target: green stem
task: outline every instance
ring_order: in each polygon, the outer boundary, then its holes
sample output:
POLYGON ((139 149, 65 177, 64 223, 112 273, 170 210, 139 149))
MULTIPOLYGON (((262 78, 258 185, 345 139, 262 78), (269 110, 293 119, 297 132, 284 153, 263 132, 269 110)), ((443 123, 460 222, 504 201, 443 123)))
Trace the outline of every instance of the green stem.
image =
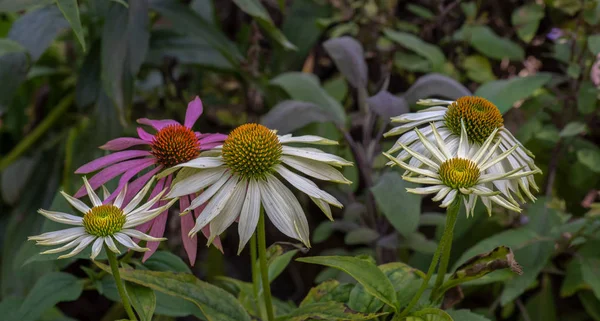
POLYGON ((56 107, 55 106, 44 120, 15 146, 0 162, 0 171, 4 170, 8 166, 21 156, 25 152, 39 139, 43 136, 45 132, 49 130, 56 121, 60 120, 62 115, 71 105, 75 96, 71 94, 63 98, 56 107))
POLYGON ((427 273, 419 289, 408 305, 400 314, 397 319, 400 320, 404 317, 407 316, 414 307, 418 302, 424 292, 427 288, 430 280, 434 272, 441 255, 445 247, 445 243, 448 239, 448 234, 450 237, 450 243, 452 240, 452 233, 458 212, 452 214, 450 208, 453 208, 454 204, 455 203, 459 204, 460 198, 457 198, 453 204, 449 206, 444 232, 431 262, 427 273))
POLYGON ((259 299, 259 294, 258 273, 256 263, 257 265, 257 246, 256 233, 254 233, 251 238, 250 241, 251 266, 252 280, 253 286, 253 290, 257 306, 257 314, 262 317, 262 312, 261 303, 259 299))
POLYGON ((435 284, 432 292, 431 293, 430 298, 434 298, 439 288, 442 286, 449 263, 451 251, 453 236, 453 232, 455 224, 457 220, 458 214, 460 207, 460 202, 462 197, 458 196, 455 200, 447 209, 446 227, 444 232, 443 239, 443 243, 444 247, 441 252, 443 252, 440 263, 435 284))
POLYGON ((262 282, 263 289, 264 301, 267 313, 267 321, 273 321, 274 317, 271 294, 269 278, 268 277, 268 268, 266 254, 266 239, 265 226, 264 211, 261 206, 257 232, 258 236, 258 253, 260 264, 260 270, 262 282))
POLYGON ((120 276, 118 265, 118 261, 115 254, 105 245, 105 249, 112 273, 114 279, 125 310, 129 316, 130 320, 137 320, 135 315, 130 304, 125 288, 120 276))

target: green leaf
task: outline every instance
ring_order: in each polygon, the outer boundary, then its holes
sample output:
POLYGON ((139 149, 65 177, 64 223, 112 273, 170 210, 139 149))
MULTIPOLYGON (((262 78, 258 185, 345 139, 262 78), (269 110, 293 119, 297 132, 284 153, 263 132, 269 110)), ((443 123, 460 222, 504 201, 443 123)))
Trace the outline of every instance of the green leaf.
POLYGON ((588 114, 593 113, 596 109, 598 97, 598 90, 594 84, 590 81, 582 81, 579 88, 577 102, 578 109, 580 113, 584 114, 588 114))
POLYGON ((441 71, 446 61, 446 57, 442 51, 438 46, 425 42, 415 35, 409 33, 396 31, 389 29, 384 29, 384 33, 389 39, 414 52, 426 58, 431 64, 433 71, 441 71))
POLYGON ((551 283, 548 275, 544 275, 542 279, 542 283, 540 292, 539 292, 527 301, 526 308, 528 313, 531 321, 532 320, 557 321, 557 311, 553 295, 551 283))
POLYGON ((524 42, 528 43, 532 40, 536 33, 539 26, 540 21, 544 18, 544 10, 542 6, 538 4, 534 3, 530 3, 520 7, 513 11, 511 18, 513 26, 516 28, 517 34, 524 42))
POLYGON ((288 93, 293 100, 308 102, 317 105, 320 110, 328 115, 330 119, 338 125, 343 126, 347 120, 343 106, 329 95, 326 92, 320 85, 318 80, 314 75, 298 72, 289 72, 280 75, 271 80, 272 85, 280 86, 282 88, 288 93))
POLYGON ((580 10, 582 9, 582 1, 578 0, 548 0, 550 1, 546 1, 546 2, 549 6, 560 10, 572 16, 580 10))
POLYGON ((81 45, 84 52, 86 51, 86 47, 83 30, 81 23, 78 5, 77 4, 77 0, 57 0, 57 4, 60 10, 63 14, 65 18, 70 24, 72 29, 81 45))
POLYGON ((467 57, 466 57, 463 63, 463 66, 467 72, 467 77, 476 82, 483 83, 490 81, 497 79, 496 78, 492 71, 490 63, 488 59, 480 55, 472 55, 467 57))
POLYGON ((600 52, 600 34, 598 35, 590 35, 587 40, 588 48, 593 55, 595 56, 599 54, 600 52))
POLYGON ((36 321, 44 312, 60 302, 76 300, 80 296, 83 289, 83 283, 75 277, 69 274, 60 272, 52 272, 39 279, 26 297, 18 311, 16 320, 23 321, 36 321))
POLYGON ((398 51, 394 56, 394 66, 399 69, 414 72, 423 72, 421 73, 431 72, 432 67, 427 59, 415 54, 398 51))
POLYGON ((279 321, 294 321, 317 320, 335 320, 342 321, 365 320, 371 320, 389 314, 387 313, 363 313, 356 311, 350 309, 343 304, 338 302, 319 302, 307 304, 295 310, 282 318, 276 319, 279 321))
POLYGON ((140 319, 140 321, 152 321, 152 317, 156 306, 156 296, 153 290, 149 288, 139 285, 132 283, 126 283, 126 289, 132 305, 140 319))
POLYGON ((81 108, 87 107, 95 103, 102 90, 101 77, 100 75, 101 71, 101 64, 97 63, 100 59, 101 54, 100 41, 97 41, 92 44, 85 57, 78 72, 77 83, 75 89, 75 100, 78 107, 81 108))
POLYGON ((368 260, 356 257, 330 256, 321 256, 319 257, 312 257, 298 258, 297 261, 308 263, 317 264, 335 268, 347 273, 363 285, 367 292, 381 300, 388 305, 397 309, 397 300, 396 293, 393 286, 382 271, 377 268, 377 266, 368 260))
POLYGON ((267 127, 273 129, 277 129, 279 134, 287 134, 312 123, 316 123, 325 122, 333 120, 333 116, 318 105, 314 103, 294 100, 285 100, 276 105, 261 119, 261 123, 267 127))
POLYGON ((586 132, 587 130, 587 126, 585 123, 579 122, 570 122, 563 128, 559 134, 560 137, 570 137, 574 136, 579 135, 586 132))
POLYGON ((432 20, 436 16, 430 10, 422 6, 408 3, 410 4, 407 4, 406 9, 412 13, 420 17, 428 20, 432 20))
POLYGON ((600 173, 600 151, 597 149, 584 149, 577 151, 577 157, 578 161, 585 165, 587 167, 594 172, 600 173))
POLYGON ((593 241, 589 241, 579 250, 582 278, 591 288, 596 297, 600 300, 600 259, 597 254, 598 246, 600 246, 600 241, 597 240, 593 241))
MULTIPOLYGON (((174 296, 182 298, 192 302, 197 305, 209 321, 229 321, 231 320, 250 321, 250 318, 238 301, 229 293, 215 286, 197 279, 195 276, 185 273, 163 272, 132 270, 128 268, 119 269, 122 279, 174 296)), ((110 273, 110 268, 106 265, 96 261, 95 264, 105 271, 110 273)))
POLYGON ((600 300, 594 297, 594 295, 589 291, 583 291, 578 293, 578 296, 586 312, 596 321, 600 321, 600 300))
POLYGON ((8 321, 17 320, 17 313, 21 305, 22 305, 23 299, 16 297, 9 296, 4 298, 0 303, 0 315, 8 321))
MULTIPOLYGON (((452 317, 445 311, 435 308, 425 308, 411 313, 411 316, 417 317, 422 319, 422 317, 427 316, 424 320, 431 321, 453 321, 452 317)), ((408 317, 406 321, 417 321, 412 318, 408 317)))
POLYGON ((150 270, 157 271, 168 271, 175 272, 192 273, 190 269, 186 263, 178 256, 168 251, 156 251, 150 258, 144 262, 143 266, 150 270))
POLYGON ((548 74, 539 73, 535 75, 523 77, 516 77, 505 80, 498 80, 489 82, 479 87, 475 93, 476 96, 480 96, 489 100, 495 104, 503 114, 506 112, 512 107, 515 102, 529 97, 534 94, 534 92, 550 81, 552 77, 548 74))
POLYGON ((19 43, 28 50, 30 56, 33 61, 37 61, 50 45, 60 32, 69 26, 68 22, 64 18, 56 6, 47 6, 26 13, 13 23, 8 35, 9 38, 19 43))
POLYGON ((51 3, 54 0, 0 0, 0 12, 15 12, 27 9, 34 6, 39 6, 51 3))
POLYGON ((316 227, 312 234, 312 243, 317 244, 323 242, 329 238, 334 231, 334 229, 331 221, 323 221, 316 227))
POLYGON ((464 36, 469 40, 471 45, 478 51, 488 57, 500 60, 507 58, 514 61, 521 61, 525 59, 525 52, 519 45, 506 38, 499 37, 492 29, 487 26, 469 26, 462 29, 464 36))
POLYGON ((268 13, 259 0, 233 0, 234 3, 243 11, 251 16, 256 19, 261 27, 268 33, 270 37, 276 41, 285 48, 289 50, 297 50, 296 46, 289 41, 285 36, 275 25, 268 13))
POLYGON ((7 38, 3 38, 1 39, 0 40, 0 56, 2 56, 8 53, 11 53, 26 52, 26 50, 22 45, 17 42, 7 38))
POLYGON ((421 210, 421 196, 407 192, 405 188, 415 188, 417 185, 403 180, 397 172, 387 172, 380 177, 378 182, 370 189, 379 208, 396 230, 404 236, 410 235, 417 230, 419 222, 419 217, 421 210))
POLYGON ((520 275, 523 273, 521 266, 515 260, 513 252, 509 247, 501 246, 489 252, 478 255, 466 261, 465 263, 458 267, 448 280, 444 283, 438 293, 442 294, 451 288, 463 283, 480 278, 495 271, 508 268, 513 272, 520 275))
POLYGON ((454 320, 461 321, 490 321, 489 319, 485 317, 465 309, 460 309, 462 310, 450 310, 446 311, 454 320))
POLYGON ((585 289, 589 289, 589 287, 583 279, 583 276, 581 267, 581 263, 579 259, 572 259, 568 264, 566 268, 566 276, 563 281, 560 291, 560 297, 568 297, 573 295, 579 291, 585 289))
POLYGON ((368 80, 367 67, 364 56, 364 51, 362 45, 356 40, 347 36, 331 39, 324 42, 323 46, 336 65, 339 71, 341 72, 354 88, 365 88, 368 80))
POLYGON ((340 285, 339 281, 332 279, 324 282, 310 289, 309 292, 300 304, 300 307, 309 304, 322 301, 322 299, 328 295, 340 285))
POLYGON ((379 233, 369 228, 365 227, 359 227, 361 228, 351 230, 349 233, 347 233, 344 240, 345 244, 351 245, 362 244, 369 244, 373 242, 379 238, 379 233))

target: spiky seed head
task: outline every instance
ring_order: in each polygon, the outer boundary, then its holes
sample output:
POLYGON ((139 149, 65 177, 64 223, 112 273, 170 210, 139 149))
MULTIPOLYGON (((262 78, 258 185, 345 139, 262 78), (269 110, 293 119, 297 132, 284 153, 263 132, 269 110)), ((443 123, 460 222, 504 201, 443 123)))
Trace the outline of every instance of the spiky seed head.
POLYGON ((496 128, 503 126, 503 118, 498 108, 491 102, 484 98, 472 96, 466 96, 458 99, 449 106, 445 116, 445 123, 449 130, 456 135, 460 135, 461 129, 461 118, 464 122, 469 141, 482 144, 496 128))

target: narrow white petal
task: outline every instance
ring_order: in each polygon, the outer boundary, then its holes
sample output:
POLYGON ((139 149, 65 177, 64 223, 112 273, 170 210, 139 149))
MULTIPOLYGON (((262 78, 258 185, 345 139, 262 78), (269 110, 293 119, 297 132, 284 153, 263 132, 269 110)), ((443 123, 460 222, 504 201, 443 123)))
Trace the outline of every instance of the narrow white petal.
POLYGON ((155 179, 153 176, 146 184, 131 200, 123 210, 124 214, 128 214, 135 209, 145 196, 147 192, 148 192, 155 179))
POLYGON ((419 129, 415 129, 416 132, 424 146, 440 163, 442 163, 447 160, 446 159, 446 158, 442 152, 435 146, 423 135, 419 129))
POLYGON ((120 252, 117 247, 113 240, 112 236, 107 236, 109 237, 105 237, 104 240, 105 243, 110 250, 115 253, 120 254, 120 252))
POLYGON ((292 156, 281 156, 281 161, 286 164, 295 169, 305 174, 318 179, 340 183, 345 184, 351 184, 352 182, 345 178, 342 173, 330 165, 320 162, 305 158, 296 157, 292 156))
POLYGON ((499 196, 493 196, 489 197, 490 200, 497 204, 510 210, 512 210, 516 212, 521 212, 521 209, 517 206, 514 205, 507 201, 502 197, 498 195, 499 196))
POLYGON ((329 164, 335 166, 350 166, 354 164, 338 156, 319 151, 319 153, 313 149, 292 147, 288 146, 282 146, 282 154, 284 155, 295 156, 314 160, 329 164))
POLYGON ((134 227, 151 220, 170 208, 178 199, 176 198, 171 200, 166 204, 160 207, 147 211, 133 212, 126 216, 126 221, 123 227, 125 228, 134 227))
MULTIPOLYGON (((176 178, 172 187, 167 196, 167 198, 178 197, 191 194, 199 191, 214 183, 223 176, 227 169, 223 167, 213 168, 205 170, 202 170, 183 179, 179 180, 176 178)), ((182 174, 180 173, 178 176, 182 174)))
POLYGON ((313 135, 307 135, 294 137, 290 134, 288 135, 278 136, 279 142, 283 144, 290 143, 305 143, 309 144, 328 145, 338 145, 338 141, 331 140, 321 137, 313 135))
MULTIPOLYGON (((403 145, 401 145, 404 150, 419 161, 425 164, 430 167, 434 168, 435 170, 439 170, 439 165, 434 162, 423 155, 418 153, 417 153, 408 147, 403 145)), ((410 162, 409 165, 411 165, 410 162)))
POLYGON ((400 122, 404 123, 413 122, 418 122, 427 119, 431 121, 433 119, 437 120, 442 119, 446 112, 445 110, 435 110, 433 111, 422 111, 418 113, 406 113, 399 116, 393 117, 391 119, 392 122, 400 122))
POLYGON ((90 211, 90 206, 89 208, 86 204, 79 200, 67 194, 63 191, 60 192, 70 204, 82 213, 84 214, 90 211))
POLYGON ((30 240, 37 241, 38 244, 43 245, 53 245, 65 243, 73 240, 83 235, 86 235, 85 228, 81 227, 75 227, 51 232, 47 232, 40 235, 27 237, 29 241, 30 240))
POLYGON ((113 235, 113 236, 115 240, 124 246, 132 250, 139 252, 145 252, 149 250, 148 248, 143 248, 138 245, 128 236, 122 233, 117 233, 113 235))
POLYGON ((453 158, 452 157, 452 155, 446 145, 446 144, 442 138, 435 125, 435 124, 432 123, 430 127, 431 127, 433 135, 438 146, 441 152, 445 157, 447 159, 453 158))
POLYGON ((135 238, 147 241, 165 241, 166 239, 167 238, 161 237, 159 238, 148 235, 142 232, 135 229, 124 229, 120 232, 133 238, 135 238))
POLYGON ((117 207, 118 208, 122 208, 123 202, 125 198, 127 192, 128 186, 128 184, 125 184, 123 188, 119 193, 115 199, 113 203, 113 205, 117 207))
POLYGON ((47 218, 53 221, 65 224, 78 226, 82 226, 82 222, 83 218, 79 216, 77 216, 65 213, 52 211, 48 211, 43 209, 39 209, 38 212, 47 218))
POLYGON ((83 179, 84 183, 88 196, 90 199, 93 205, 94 206, 98 206, 102 205, 102 202, 98 196, 92 188, 88 181, 86 177, 84 175, 83 179))
POLYGON ((511 149, 499 155, 492 158, 488 161, 480 166, 480 170, 482 171, 499 162, 507 157, 512 153, 513 153, 517 146, 513 146, 511 149))
POLYGON ((200 206, 205 203, 218 192, 221 188, 223 186, 233 177, 230 173, 226 175, 221 176, 215 183, 213 183, 210 187, 205 190, 197 197, 191 202, 187 209, 179 215, 185 214, 194 209, 200 206))
POLYGON ((233 192, 239 180, 237 176, 234 176, 226 183, 222 187, 207 204, 197 219, 194 227, 190 232, 190 237, 197 233, 205 226, 211 222, 219 213, 220 215, 226 204, 230 199, 233 192))
MULTIPOLYGON (((438 106, 449 105, 453 103, 454 101, 445 100, 435 99, 421 99, 417 101, 418 106, 419 105, 428 106, 438 106)), ((439 107, 440 109, 447 110, 447 108, 445 107, 439 107)))
MULTIPOLYGON (((60 247, 44 251, 39 254, 50 254, 59 253, 65 251, 74 247, 80 244, 82 240, 86 239, 90 237, 90 235, 86 234, 79 236, 73 240, 72 240, 68 243, 60 247)), ((47 244, 50 245, 52 244, 47 244)))
POLYGON ((258 181, 259 185, 262 202, 266 213, 273 224, 283 233, 288 236, 299 240, 304 243, 307 247, 310 247, 308 222, 298 201, 291 191, 274 176, 268 175, 266 181, 258 181))
POLYGON ((222 233, 239 217, 244 201, 248 184, 247 180, 241 180, 235 187, 230 197, 220 214, 215 217, 210 223, 210 231, 211 235, 207 243, 211 244, 214 238, 222 233))
POLYGON ((455 199, 458 193, 457 190, 453 189, 448 193, 440 205, 440 207, 444 208, 449 206, 455 199))
POLYGON ((182 168, 192 168, 205 169, 219 167, 224 165, 222 157, 218 156, 219 157, 199 157, 190 161, 176 165, 161 172, 157 177, 164 177, 182 168))
POLYGON ((109 196, 110 198, 110 193, 108 189, 103 185, 102 184, 103 196, 103 200, 106 200, 109 196))
POLYGON ((410 166, 407 164, 403 162, 398 160, 392 156, 386 153, 382 153, 395 163, 404 169, 408 171, 413 172, 417 174, 423 175, 431 178, 435 178, 436 180, 440 176, 432 171, 418 168, 410 166))
POLYGON ((437 202, 445 198, 452 189, 453 188, 447 187, 445 187, 441 189, 440 190, 432 199, 434 202, 437 202))
POLYGON ((240 214, 239 219, 238 228, 239 238, 240 238, 238 250, 238 255, 244 247, 255 231, 259 216, 261 200, 259 185, 256 180, 250 179, 248 183, 248 187, 240 214))
POLYGON ((490 135, 478 150, 473 156, 471 160, 477 164, 479 164, 479 160, 485 155, 492 142, 496 137, 496 134, 498 130, 497 127, 490 135))
POLYGON ((82 239, 74 250, 69 253, 65 255, 59 256, 58 259, 60 259, 72 257, 78 254, 87 247, 90 243, 96 239, 96 237, 94 236, 87 236, 82 239))
POLYGON ((459 144, 458 148, 457 155, 460 158, 467 158, 468 154, 469 146, 468 141, 468 137, 463 119, 461 119, 461 132, 459 140, 459 144))
POLYGON ((421 184, 434 184, 436 185, 443 184, 441 180, 433 178, 427 177, 416 177, 406 176, 402 176, 403 180, 410 182, 421 184))
POLYGON ((330 221, 331 221, 335 220, 333 219, 331 209, 328 203, 320 199, 312 197, 310 197, 313 202, 318 206, 330 221))
POLYGON ((102 246, 104 243, 104 238, 102 237, 98 237, 94 242, 92 246, 92 249, 90 258, 93 260, 100 254, 102 247, 102 246))
POLYGON ((276 165, 274 168, 277 172, 293 186, 297 188, 308 195, 315 198, 321 199, 326 202, 330 204, 339 208, 344 206, 334 197, 330 194, 320 189, 316 184, 309 180, 299 175, 294 173, 281 165, 276 165))
POLYGON ((411 193, 423 195, 429 194, 436 193, 445 187, 442 185, 434 185, 436 186, 431 186, 419 188, 406 188, 407 191, 411 193))

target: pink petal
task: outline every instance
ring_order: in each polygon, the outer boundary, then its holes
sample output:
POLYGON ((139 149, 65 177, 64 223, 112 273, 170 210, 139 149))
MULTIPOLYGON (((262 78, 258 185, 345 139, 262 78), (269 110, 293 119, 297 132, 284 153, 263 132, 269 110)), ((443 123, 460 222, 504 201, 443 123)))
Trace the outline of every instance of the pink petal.
POLYGON ((168 120, 153 120, 145 118, 142 118, 137 120, 138 123, 148 125, 153 127, 157 130, 160 130, 165 127, 171 125, 181 125, 177 122, 178 121, 166 119, 168 120))
MULTIPOLYGON (((167 209, 153 220, 152 228, 150 230, 149 235, 155 237, 162 237, 164 234, 166 226, 168 215, 168 209, 167 209)), ((149 251, 145 252, 142 262, 144 262, 156 251, 158 247, 160 242, 147 242, 146 247, 150 249, 149 251)), ((170 186, 172 179, 172 175, 166 177, 164 186, 168 188, 170 186)), ((161 206, 165 204, 165 202, 161 202, 156 206, 161 206)))
POLYGON ((128 185, 127 192, 124 202, 124 204, 128 204, 131 199, 137 194, 150 179, 154 175, 164 167, 159 165, 138 178, 128 185))
MULTIPOLYGON (((151 199, 159 193, 164 188, 165 178, 160 178, 157 182, 155 186, 151 192, 149 197, 147 199, 151 199)), ((142 224, 136 227, 136 229, 142 232, 146 233, 150 228, 156 220, 156 218, 152 220, 142 224)), ((156 204, 158 205, 153 206, 153 208, 155 208, 160 205, 156 204)), ((137 244, 138 240, 137 239, 133 241, 135 241, 137 244)))
POLYGON ((101 149, 113 151, 117 151, 125 149, 133 146, 140 145, 147 145, 151 143, 138 138, 123 137, 121 138, 114 139, 99 147, 101 149))
MULTIPOLYGON (((141 159, 137 159, 126 161, 121 162, 110 166, 105 168, 92 177, 89 181, 90 184, 94 190, 98 188, 103 184, 107 182, 117 176, 123 173, 129 169, 133 166, 137 166, 141 164, 145 164, 149 158, 143 158, 141 159)), ((79 198, 83 196, 87 195, 87 191, 83 185, 77 192, 73 197, 79 198)))
POLYGON ((201 135, 204 137, 199 138, 201 145, 204 144, 220 142, 218 143, 222 144, 223 142, 228 136, 223 134, 215 133, 217 134, 207 134, 201 135))
POLYGON ((143 129, 140 127, 138 127, 137 130, 138 135, 141 139, 150 143, 154 140, 154 135, 152 135, 148 133, 143 129))
POLYGON ((216 143, 202 144, 200 146, 200 150, 208 150, 214 148, 223 144, 221 141, 220 143, 216 143))
POLYGON ((142 150, 131 150, 129 151, 124 151, 113 153, 109 155, 99 158, 84 165, 79 168, 74 172, 77 174, 86 174, 115 163, 133 158, 151 155, 150 152, 142 150))
POLYGON ((131 179, 141 171, 151 165, 155 163, 156 160, 152 158, 145 158, 146 161, 128 169, 120 178, 119 183, 117 187, 113 192, 106 200, 106 202, 110 202, 115 199, 118 194, 131 179))
MULTIPOLYGON (((191 239, 188 235, 189 231, 195 226, 193 215, 189 214, 187 215, 181 216, 181 235, 184 247, 189 259, 191 266, 194 266, 196 258, 197 250, 197 237, 194 235, 191 239)), ((188 207, 190 203, 189 196, 185 195, 179 199, 180 211, 181 213, 188 207)))
POLYGON ((203 106, 202 102, 198 96, 196 96, 195 99, 189 102, 186 113, 184 125, 185 127, 192 128, 195 123, 203 111, 203 106))

